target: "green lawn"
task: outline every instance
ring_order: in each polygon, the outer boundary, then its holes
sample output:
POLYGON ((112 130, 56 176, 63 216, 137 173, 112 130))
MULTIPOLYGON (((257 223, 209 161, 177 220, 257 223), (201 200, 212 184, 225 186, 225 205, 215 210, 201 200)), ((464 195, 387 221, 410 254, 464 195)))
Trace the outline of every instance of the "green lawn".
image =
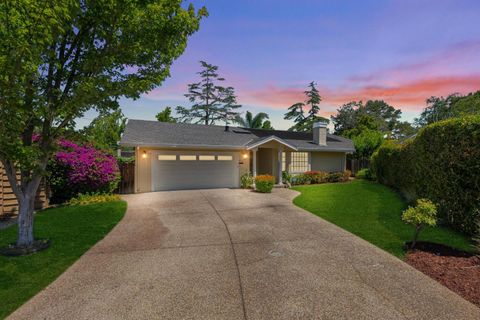
MULTIPOLYGON (((404 257, 403 245, 405 241, 410 241, 413 234, 413 228, 401 221, 401 213, 407 206, 398 195, 388 188, 380 184, 364 180, 356 180, 346 183, 340 183, 299 186, 292 188, 302 193, 293 200, 295 204, 341 227, 400 258, 404 257)), ((424 229, 420 235, 420 240, 428 241, 445 244, 459 249, 471 251, 472 249, 468 238, 445 228, 439 227, 424 229)))
MULTIPOLYGON (((105 236, 122 218, 126 209, 126 203, 122 201, 113 202, 90 205, 54 208, 46 210, 36 215, 35 222, 35 237, 40 238, 47 238, 51 240, 51 246, 46 250, 32 255, 20 257, 10 257, 0 256, 0 318, 4 318, 54 280, 72 264, 86 251, 105 236)), ((0 246, 3 247, 10 243, 15 242, 17 229, 15 225, 0 231, 0 246)))

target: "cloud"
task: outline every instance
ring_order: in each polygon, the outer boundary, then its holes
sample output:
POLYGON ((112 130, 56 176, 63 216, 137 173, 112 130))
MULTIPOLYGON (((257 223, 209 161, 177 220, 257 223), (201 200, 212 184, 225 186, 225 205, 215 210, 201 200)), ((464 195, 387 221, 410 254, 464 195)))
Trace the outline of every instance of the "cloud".
MULTIPOLYGON (((322 104, 327 112, 338 107, 343 104, 352 101, 375 99, 382 99, 398 108, 406 110, 419 111, 425 106, 425 100, 431 96, 443 96, 457 92, 465 94, 480 89, 480 74, 457 76, 445 76, 433 77, 400 83, 396 85, 386 86, 376 85, 368 85, 355 88, 342 88, 334 90, 326 88, 318 88, 323 98, 322 104)), ((266 106, 276 109, 285 109, 294 103, 305 100, 304 88, 284 88, 273 85, 269 85, 260 90, 243 91, 241 95, 241 103, 245 102, 252 104, 266 106)))

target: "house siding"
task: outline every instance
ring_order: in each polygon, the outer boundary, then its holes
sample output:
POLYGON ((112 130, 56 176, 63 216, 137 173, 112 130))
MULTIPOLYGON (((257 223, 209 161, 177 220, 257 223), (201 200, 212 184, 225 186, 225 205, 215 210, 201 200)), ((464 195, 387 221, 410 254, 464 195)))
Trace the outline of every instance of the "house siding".
POLYGON ((313 170, 330 172, 339 171, 344 171, 346 167, 346 153, 326 152, 311 152, 311 169, 313 170))

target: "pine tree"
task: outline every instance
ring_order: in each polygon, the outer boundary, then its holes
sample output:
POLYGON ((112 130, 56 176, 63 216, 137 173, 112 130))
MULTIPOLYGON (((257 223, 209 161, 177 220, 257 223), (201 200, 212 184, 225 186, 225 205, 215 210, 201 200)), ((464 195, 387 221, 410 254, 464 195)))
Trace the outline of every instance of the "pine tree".
POLYGON ((175 111, 178 113, 182 122, 204 123, 206 125, 212 125, 219 121, 223 121, 228 125, 228 121, 232 120, 239 114, 235 110, 241 107, 237 102, 235 93, 233 87, 224 87, 217 84, 226 80, 218 75, 218 67, 201 60, 200 62, 202 70, 196 74, 200 74, 201 82, 193 83, 188 85, 188 93, 184 95, 194 104, 189 108, 178 106, 175 111))

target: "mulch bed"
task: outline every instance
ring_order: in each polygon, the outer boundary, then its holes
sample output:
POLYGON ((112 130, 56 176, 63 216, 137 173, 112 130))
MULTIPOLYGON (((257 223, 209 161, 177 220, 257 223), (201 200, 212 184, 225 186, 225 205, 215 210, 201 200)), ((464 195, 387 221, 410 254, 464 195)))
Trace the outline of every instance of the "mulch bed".
POLYGON ((442 245, 420 242, 416 250, 408 252, 405 259, 407 263, 444 285, 464 298, 480 307, 480 256, 476 256, 470 253, 464 252, 442 245))

